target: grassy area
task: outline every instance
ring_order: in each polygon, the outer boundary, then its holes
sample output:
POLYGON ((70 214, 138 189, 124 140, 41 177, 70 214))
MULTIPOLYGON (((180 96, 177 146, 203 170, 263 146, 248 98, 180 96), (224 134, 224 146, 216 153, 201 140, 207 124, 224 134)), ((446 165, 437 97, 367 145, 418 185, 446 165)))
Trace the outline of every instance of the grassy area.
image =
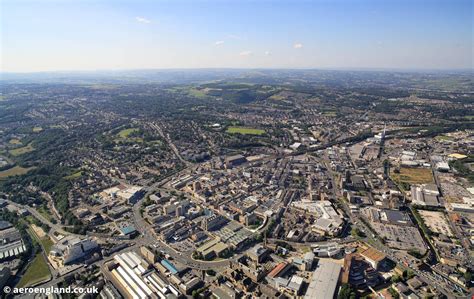
POLYGON ((44 249, 46 254, 50 254, 48 253, 50 252, 52 247, 54 244, 50 237, 48 236, 46 236, 40 239, 40 243, 41 243, 44 249))
POLYGON ((43 237, 40 238, 31 227, 29 230, 30 234, 37 242, 41 244, 44 249, 45 254, 49 254, 50 251, 54 243, 51 239, 47 234, 43 237))
POLYGON ((454 138, 444 135, 439 135, 434 138, 438 141, 449 141, 453 139, 454 138))
POLYGON ((44 129, 41 127, 33 127, 32 131, 36 133, 39 132, 40 132, 44 129))
POLYGON ((139 131, 139 129, 135 128, 127 128, 129 129, 124 129, 120 131, 117 135, 118 137, 123 138, 128 138, 131 134, 139 131))
POLYGON ((274 100, 283 100, 287 98, 284 94, 280 93, 276 93, 278 94, 275 94, 269 97, 269 99, 274 100))
POLYGON ((14 156, 18 156, 32 151, 34 150, 34 148, 31 144, 31 143, 23 147, 21 147, 14 149, 10 150, 9 153, 14 156))
POLYGON ((64 179, 69 180, 73 180, 82 176, 83 174, 83 172, 82 171, 78 171, 68 176, 65 176, 64 179))
POLYGON ((54 218, 50 212, 43 206, 36 210, 45 218, 50 221, 52 221, 54 218))
POLYGON ((203 98, 207 97, 206 89, 200 89, 192 88, 190 89, 189 90, 189 95, 193 96, 197 98, 203 98))
POLYGON ((21 175, 26 173, 34 168, 34 167, 29 168, 25 168, 18 166, 14 166, 16 167, 13 167, 3 171, 0 171, 0 179, 5 178, 10 176, 21 175))
POLYGON ((337 116, 337 112, 336 111, 332 111, 328 110, 329 111, 324 111, 322 114, 325 116, 331 117, 335 117, 337 116))
POLYGON ((260 129, 251 128, 245 127, 232 126, 228 128, 226 132, 229 133, 233 134, 236 133, 247 135, 261 135, 265 133, 265 131, 260 129))
POLYGON ((16 138, 12 139, 8 142, 10 143, 8 144, 17 145, 21 144, 21 141, 18 139, 14 139, 16 138))
POLYGON ((42 254, 38 254, 31 263, 23 276, 16 287, 22 287, 31 286, 40 282, 45 281, 51 277, 51 272, 50 274, 49 268, 43 255, 42 254))
POLYGON ((416 184, 420 184, 433 183, 434 181, 431 169, 427 168, 417 168, 401 167, 399 173, 395 173, 394 171, 391 171, 391 178, 395 181, 400 184, 410 184, 408 185, 416 184))

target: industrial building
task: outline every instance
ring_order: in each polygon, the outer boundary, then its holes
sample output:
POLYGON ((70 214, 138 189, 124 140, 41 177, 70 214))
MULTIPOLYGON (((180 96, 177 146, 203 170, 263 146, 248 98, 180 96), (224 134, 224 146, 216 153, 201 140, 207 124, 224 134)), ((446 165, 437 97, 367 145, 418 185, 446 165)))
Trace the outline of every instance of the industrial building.
POLYGON ((155 270, 151 268, 149 263, 142 258, 135 252, 127 252, 116 255, 112 261, 105 265, 106 272, 114 284, 125 298, 177 298, 181 294, 176 288, 169 284, 167 280, 159 275, 155 270))
POLYGON ((441 205, 439 198, 440 194, 436 185, 434 184, 425 184, 418 186, 411 186, 411 196, 412 204, 421 206, 425 206, 438 207, 441 205))
POLYGON ((17 256, 22 253, 26 251, 26 247, 22 240, 20 232, 14 227, 13 227, 11 223, 4 221, 0 221, 0 260, 8 259, 17 256))
POLYGON ((320 260, 315 271, 314 272, 306 293, 304 299, 320 298, 334 298, 336 291, 341 270, 341 265, 328 261, 320 260))

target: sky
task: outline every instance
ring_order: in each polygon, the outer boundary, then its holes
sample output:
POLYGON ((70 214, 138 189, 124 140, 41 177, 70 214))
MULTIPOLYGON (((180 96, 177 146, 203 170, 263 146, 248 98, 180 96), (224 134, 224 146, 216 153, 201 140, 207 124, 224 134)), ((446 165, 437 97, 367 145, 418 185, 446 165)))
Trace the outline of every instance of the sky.
POLYGON ((123 0, 97 1, 87 0, 0 0, 0 59, 0 70, 8 72, 184 68, 309 68, 348 69, 370 68, 385 69, 472 69, 474 55, 473 34, 474 1, 468 0, 300 0, 206 0, 171 0, 165 1, 123 0))

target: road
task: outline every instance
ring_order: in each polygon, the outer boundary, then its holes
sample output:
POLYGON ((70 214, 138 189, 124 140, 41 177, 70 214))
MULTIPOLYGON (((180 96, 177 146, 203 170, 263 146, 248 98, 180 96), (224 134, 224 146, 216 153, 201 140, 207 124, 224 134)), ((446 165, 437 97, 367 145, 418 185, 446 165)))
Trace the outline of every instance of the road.
POLYGON ((187 161, 181 156, 179 151, 172 141, 171 140, 169 136, 169 134, 165 134, 159 125, 155 123, 149 123, 150 127, 157 131, 162 138, 166 141, 171 149, 175 155, 181 162, 187 166, 193 165, 188 161, 187 161))
POLYGON ((44 224, 48 225, 52 230, 57 232, 63 235, 74 235, 82 237, 84 236, 80 235, 79 235, 71 233, 65 230, 64 227, 68 227, 58 224, 54 224, 47 219, 40 213, 35 209, 29 206, 19 204, 7 199, 6 201, 11 205, 17 208, 18 209, 24 209, 26 210, 33 216, 37 219, 44 224))

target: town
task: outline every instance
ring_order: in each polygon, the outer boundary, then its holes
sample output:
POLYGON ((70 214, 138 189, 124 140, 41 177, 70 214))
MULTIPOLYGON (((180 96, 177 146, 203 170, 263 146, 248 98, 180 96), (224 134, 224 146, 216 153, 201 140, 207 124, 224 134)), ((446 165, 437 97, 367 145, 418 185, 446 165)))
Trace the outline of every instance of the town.
POLYGON ((474 217, 474 106, 472 74, 391 74, 383 72, 303 71, 265 71, 258 74, 244 72, 189 73, 190 78, 169 82, 174 73, 156 73, 157 79, 146 79, 150 74, 121 80, 104 77, 42 83, 3 81, 0 103, 0 287, 97 287, 99 294, 82 294, 79 298, 461 298, 469 298, 473 295, 474 217), (446 88, 446 81, 455 82, 453 89, 446 88))

